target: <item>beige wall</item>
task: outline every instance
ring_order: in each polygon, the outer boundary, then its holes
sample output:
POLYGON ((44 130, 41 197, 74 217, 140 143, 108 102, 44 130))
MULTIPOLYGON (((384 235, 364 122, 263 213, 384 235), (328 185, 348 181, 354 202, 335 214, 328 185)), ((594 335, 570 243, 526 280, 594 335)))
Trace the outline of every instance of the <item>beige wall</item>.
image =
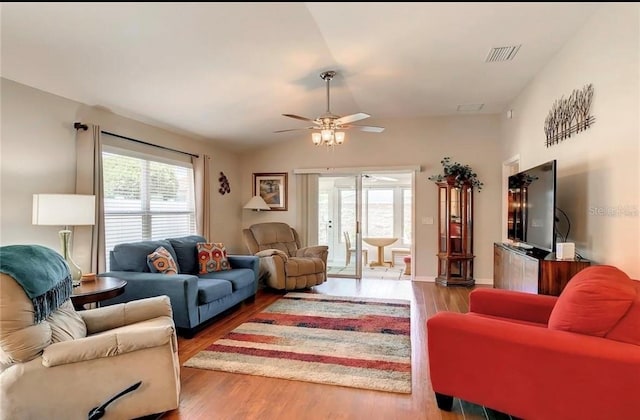
POLYGON ((334 151, 320 150, 311 145, 309 133, 297 135, 284 134, 282 142, 237 155, 217 146, 119 116, 100 108, 92 107, 2 79, 1 105, 0 244, 38 243, 58 248, 57 227, 31 226, 31 197, 33 193, 69 193, 75 190, 75 130, 71 127, 74 121, 100 124, 105 130, 191 152, 209 154, 213 156, 211 173, 212 229, 210 239, 225 242, 231 252, 246 252, 240 233, 240 228, 257 222, 279 220, 296 226, 296 177, 292 174, 295 168, 346 167, 420 166, 422 170, 416 175, 415 197, 416 277, 431 278, 436 274, 436 225, 421 225, 422 217, 436 217, 436 188, 426 177, 440 171, 440 160, 444 155, 471 165, 485 183, 485 189, 476 196, 475 229, 476 279, 492 279, 492 243, 501 239, 501 161, 519 153, 523 169, 551 159, 558 159, 558 205, 572 217, 572 239, 582 254, 596 262, 618 265, 634 277, 640 277, 640 231, 639 112, 639 6, 635 4, 603 5, 584 27, 531 82, 508 108, 513 109, 513 119, 508 120, 502 115, 485 116, 477 115, 371 121, 387 128, 384 133, 376 134, 348 131, 346 143, 334 151), (543 123, 553 101, 588 83, 593 83, 595 92, 592 109, 597 121, 591 129, 550 148, 544 146, 543 123), (251 196, 253 172, 289 172, 289 211, 256 213, 240 209, 251 196), (232 193, 222 196, 217 192, 219 171, 224 171, 230 181, 232 193), (597 211, 620 208, 630 210, 630 214, 599 216, 597 211))
MULTIPOLYGON (((102 108, 92 107, 10 81, 2 78, 2 152, 0 235, 0 244, 36 243, 58 248, 58 227, 31 226, 31 202, 33 193, 73 193, 75 188, 75 131, 72 126, 74 121, 99 124, 103 130, 194 153, 208 153, 213 157, 211 174, 212 220, 211 240, 224 241, 232 253, 247 253, 240 232, 242 226, 266 220, 283 220, 295 226, 296 205, 294 168, 421 165, 422 171, 416 176, 416 220, 437 215, 435 185, 426 179, 430 174, 440 172, 440 158, 448 155, 475 168, 486 185, 482 193, 476 195, 476 278, 486 280, 492 277, 490 244, 500 237, 497 203, 499 199, 498 122, 496 116, 473 116, 381 121, 376 122, 388 128, 382 135, 349 132, 347 143, 333 152, 315 148, 306 137, 297 137, 238 156, 212 145, 116 115, 102 108), (276 172, 289 171, 289 211, 257 214, 240 208, 251 197, 252 172, 276 172), (217 193, 219 171, 224 171, 230 181, 232 192, 223 196, 217 193)), ((416 228, 417 265, 416 276, 433 277, 436 271, 436 225, 424 225, 417 223, 416 228)))
POLYGON ((377 134, 348 131, 345 144, 332 151, 317 148, 312 145, 309 132, 297 135, 282 135, 287 138, 278 144, 255 149, 242 155, 242 196, 245 203, 252 195, 252 172, 289 172, 289 210, 285 212, 243 212, 242 226, 246 227, 254 223, 269 221, 283 221, 297 228, 296 211, 300 197, 295 197, 296 179, 293 170, 304 168, 377 167, 392 166, 421 166, 422 170, 416 175, 415 196, 416 277, 428 279, 435 277, 437 269, 437 225, 421 225, 422 217, 437 218, 436 195, 437 191, 434 183, 426 179, 429 175, 441 172, 440 160, 445 156, 469 165, 476 170, 485 187, 480 194, 475 193, 475 276, 479 281, 490 282, 492 278, 492 242, 500 240, 500 189, 499 117, 494 115, 410 119, 376 120, 374 125, 387 127, 383 133, 377 134))
POLYGON ((640 148, 639 99, 640 95, 639 40, 640 5, 636 4, 615 4, 602 6, 576 35, 556 55, 509 107, 513 110, 513 120, 502 119, 503 160, 519 153, 522 170, 552 159, 557 159, 558 168, 557 191, 557 206, 568 214, 572 224, 569 241, 575 242, 578 252, 597 263, 616 265, 633 277, 640 278, 640 148), (593 83, 594 93, 591 111, 597 120, 591 128, 547 149, 544 144, 544 121, 554 101, 589 83, 593 83))
POLYGON ((0 240, 3 245, 13 244, 36 243, 59 249, 58 235, 59 227, 33 226, 31 223, 32 193, 73 193, 75 189, 75 132, 73 124, 81 104, 53 95, 27 87, 5 79, 0 79, 1 96, 1 185, 0 240))
MULTIPOLYGON (((33 226, 31 220, 32 193, 71 193, 75 192, 75 121, 98 124, 103 130, 196 154, 207 154, 211 156, 211 214, 212 226, 209 239, 224 242, 232 252, 243 250, 244 246, 239 240, 241 202, 240 175, 238 156, 210 143, 171 132, 116 115, 104 109, 89 106, 51 94, 5 79, 1 79, 1 122, 0 241, 1 245, 35 243, 59 249, 58 234, 59 227, 33 226), (220 170, 224 172, 230 181, 231 193, 223 196, 218 193, 218 179, 220 170)), ((76 261, 85 269, 86 263, 76 261)))

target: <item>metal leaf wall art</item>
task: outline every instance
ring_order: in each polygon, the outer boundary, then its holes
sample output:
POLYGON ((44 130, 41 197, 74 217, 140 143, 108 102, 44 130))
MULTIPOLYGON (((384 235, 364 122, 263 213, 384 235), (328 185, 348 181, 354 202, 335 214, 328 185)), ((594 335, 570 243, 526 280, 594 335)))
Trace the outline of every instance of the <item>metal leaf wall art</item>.
POLYGON ((230 193, 231 191, 228 179, 224 173, 220 171, 220 176, 218 180, 219 180, 220 184, 219 192, 222 196, 223 195, 227 193, 230 193))
POLYGON ((555 101, 545 121, 544 129, 546 136, 546 147, 552 146, 569 137, 573 134, 588 129, 595 121, 595 117, 589 115, 593 94, 593 88, 592 84, 588 84, 581 89, 574 90, 568 99, 563 97, 555 101))

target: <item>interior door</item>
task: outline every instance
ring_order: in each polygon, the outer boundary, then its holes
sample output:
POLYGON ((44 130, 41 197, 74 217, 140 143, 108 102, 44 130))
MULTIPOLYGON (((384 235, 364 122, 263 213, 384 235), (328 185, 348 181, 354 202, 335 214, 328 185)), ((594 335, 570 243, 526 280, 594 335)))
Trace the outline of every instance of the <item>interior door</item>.
POLYGON ((319 176, 318 191, 318 244, 329 246, 329 253, 327 263, 327 272, 330 277, 362 278, 362 250, 360 222, 361 216, 362 179, 360 175, 338 175, 319 176))

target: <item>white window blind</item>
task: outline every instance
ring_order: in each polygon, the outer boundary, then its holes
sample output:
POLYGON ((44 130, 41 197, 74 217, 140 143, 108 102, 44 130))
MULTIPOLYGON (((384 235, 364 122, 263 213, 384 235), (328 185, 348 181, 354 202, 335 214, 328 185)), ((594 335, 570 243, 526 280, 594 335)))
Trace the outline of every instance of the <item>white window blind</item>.
POLYGON ((410 246, 412 235, 411 229, 412 223, 412 216, 411 212, 412 204, 412 193, 411 188, 401 187, 383 188, 375 188, 363 187, 363 235, 374 237, 396 237, 400 240, 393 246, 410 246))
POLYGON ((396 215, 395 209, 394 190, 390 189, 371 188, 363 190, 366 192, 366 204, 365 211, 367 216, 366 235, 373 237, 394 237, 394 219, 396 215))
POLYGON ((193 168, 189 163, 176 161, 112 147, 105 146, 103 150, 103 173, 106 263, 109 268, 109 253, 116 244, 145 240, 155 240, 194 234, 196 229, 193 168))

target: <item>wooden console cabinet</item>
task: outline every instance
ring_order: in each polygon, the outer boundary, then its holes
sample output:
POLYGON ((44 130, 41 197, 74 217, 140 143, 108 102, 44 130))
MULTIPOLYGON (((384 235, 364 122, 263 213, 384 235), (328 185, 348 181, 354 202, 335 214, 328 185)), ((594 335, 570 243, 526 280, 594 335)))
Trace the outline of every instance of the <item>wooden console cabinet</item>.
POLYGON ((574 260, 555 260, 555 254, 551 253, 544 257, 529 255, 523 250, 518 250, 501 243, 494 243, 494 287, 504 289, 558 296, 564 288, 573 275, 590 265, 589 261, 584 259, 574 260))

